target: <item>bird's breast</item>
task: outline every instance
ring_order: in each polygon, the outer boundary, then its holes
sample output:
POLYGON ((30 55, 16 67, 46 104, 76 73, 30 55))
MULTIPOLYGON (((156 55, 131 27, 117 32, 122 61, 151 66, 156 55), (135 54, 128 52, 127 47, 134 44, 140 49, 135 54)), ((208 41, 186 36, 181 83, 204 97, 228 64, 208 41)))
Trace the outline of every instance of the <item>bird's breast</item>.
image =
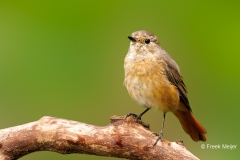
POLYGON ((175 86, 171 85, 171 84, 167 78, 165 72, 165 62, 161 59, 152 59, 154 58, 146 59, 148 58, 138 61, 133 60, 125 59, 124 67, 125 71, 125 78, 124 82, 131 97, 138 103, 143 106, 152 107, 163 110, 165 112, 166 112, 174 108, 173 107, 177 106, 179 100, 179 96, 175 86))

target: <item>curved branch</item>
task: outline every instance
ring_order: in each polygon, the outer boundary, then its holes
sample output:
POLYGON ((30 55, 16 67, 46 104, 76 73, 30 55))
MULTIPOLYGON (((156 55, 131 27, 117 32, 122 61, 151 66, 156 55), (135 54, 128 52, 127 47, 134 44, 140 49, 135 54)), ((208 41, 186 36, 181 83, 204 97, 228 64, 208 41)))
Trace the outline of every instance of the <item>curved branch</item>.
POLYGON ((82 154, 90 154, 102 156, 107 156, 131 159, 146 159, 150 160, 157 159, 190 159, 195 160, 199 159, 189 152, 184 146, 177 143, 164 140, 160 141, 154 147, 153 145, 157 137, 145 125, 138 123, 135 117, 131 116, 125 119, 122 117, 113 116, 109 125, 102 127, 95 126, 74 121, 51 117, 44 117, 37 121, 18 126, 0 130, 0 160, 12 160, 17 159, 32 152, 39 151, 51 151, 63 154, 79 153, 82 154))

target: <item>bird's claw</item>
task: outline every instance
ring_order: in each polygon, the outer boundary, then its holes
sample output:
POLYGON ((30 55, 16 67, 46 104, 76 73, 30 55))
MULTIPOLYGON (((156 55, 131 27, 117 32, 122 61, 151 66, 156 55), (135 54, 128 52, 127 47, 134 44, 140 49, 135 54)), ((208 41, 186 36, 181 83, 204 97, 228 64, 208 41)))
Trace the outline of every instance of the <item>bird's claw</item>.
POLYGON ((144 126, 144 127, 149 129, 150 127, 150 125, 145 123, 141 120, 141 115, 139 115, 132 113, 128 113, 125 117, 125 119, 130 116, 136 117, 134 118, 135 120, 134 121, 144 126))
MULTIPOLYGON (((161 140, 162 140, 163 134, 163 132, 161 131, 158 136, 158 138, 153 145, 154 147, 160 139, 161 140)), ((156 134, 155 132, 154 134, 156 134)))
POLYGON ((155 135, 155 136, 159 136, 159 134, 155 132, 151 133, 155 135))
POLYGON ((132 113, 128 113, 125 117, 125 119, 130 116, 133 116, 140 120, 141 120, 141 116, 140 118, 139 115, 132 113))

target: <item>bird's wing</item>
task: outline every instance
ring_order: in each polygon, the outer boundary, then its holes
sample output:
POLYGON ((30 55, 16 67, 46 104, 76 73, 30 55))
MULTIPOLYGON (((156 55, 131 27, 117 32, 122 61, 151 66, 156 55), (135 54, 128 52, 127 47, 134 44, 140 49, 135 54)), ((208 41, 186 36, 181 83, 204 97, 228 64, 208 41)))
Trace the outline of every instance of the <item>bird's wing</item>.
POLYGON ((176 86, 179 92, 180 97, 180 101, 184 104, 189 111, 192 112, 188 99, 187 94, 187 89, 183 81, 183 79, 181 75, 180 76, 180 71, 178 66, 174 60, 165 52, 163 55, 163 58, 166 63, 166 74, 168 79, 172 84, 176 86))

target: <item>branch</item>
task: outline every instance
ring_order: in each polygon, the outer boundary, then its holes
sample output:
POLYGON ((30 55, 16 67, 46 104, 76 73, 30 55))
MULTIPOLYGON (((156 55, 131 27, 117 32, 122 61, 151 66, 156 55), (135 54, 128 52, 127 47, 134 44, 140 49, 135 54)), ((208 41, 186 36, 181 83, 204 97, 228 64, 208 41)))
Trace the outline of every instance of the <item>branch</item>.
POLYGON ((44 117, 37 121, 18 126, 0 130, 0 160, 12 160, 17 159, 23 156, 36 151, 51 151, 63 154, 69 154, 73 153, 88 154, 103 156, 115 157, 131 159, 146 159, 151 160, 156 159, 160 159, 164 160, 168 159, 188 159, 195 160, 199 159, 189 152, 184 146, 177 143, 164 140, 158 142, 156 146, 152 146, 157 138, 142 121, 139 123, 137 119, 133 116, 128 117, 128 118, 113 116, 109 125, 102 127, 95 126, 83 123, 51 117, 44 117))

